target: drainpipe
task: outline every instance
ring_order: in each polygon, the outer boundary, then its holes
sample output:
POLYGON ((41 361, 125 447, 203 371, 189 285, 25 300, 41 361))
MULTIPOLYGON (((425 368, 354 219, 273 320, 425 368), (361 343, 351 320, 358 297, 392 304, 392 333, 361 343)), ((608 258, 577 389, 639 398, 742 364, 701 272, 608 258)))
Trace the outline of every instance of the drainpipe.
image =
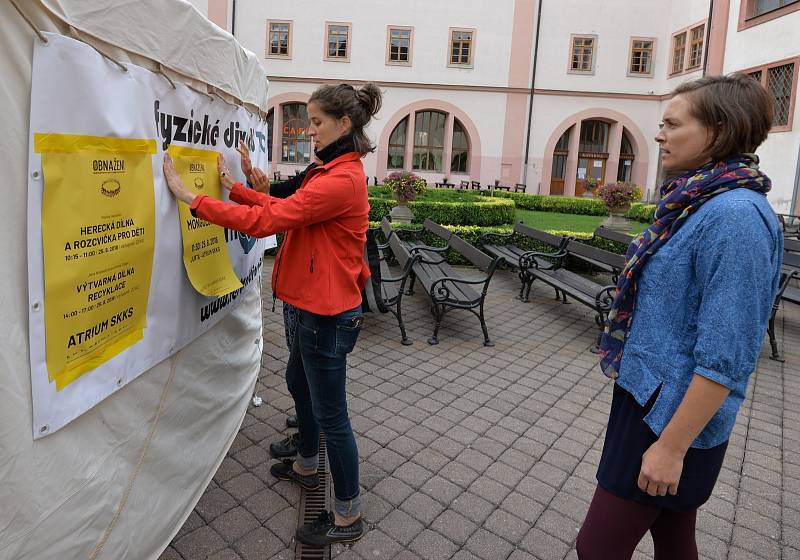
MULTIPOLYGON (((539 0, 538 5, 538 9, 536 29, 536 34, 534 50, 531 83, 529 97, 528 123, 526 137, 524 162, 523 173, 523 184, 527 184, 527 178, 530 142, 531 134, 533 101, 535 80, 537 65, 542 8, 543 0, 539 0)), ((539 191, 539 187, 537 185, 537 195, 539 191)))
POLYGON ((706 76, 708 60, 709 48, 710 41, 711 35, 711 29, 713 17, 714 9, 714 0, 710 0, 709 13, 706 28, 706 35, 704 45, 704 59, 702 72, 702 76, 706 76))
POLYGON ((789 209, 788 213, 793 214, 798 214, 796 207, 798 200, 798 191, 800 191, 800 148, 799 146, 797 161, 794 186, 791 202, 791 206, 789 209))
POLYGON ((232 34, 235 38, 235 33, 236 11, 236 0, 232 0, 232 4, 231 25, 231 36, 232 34))

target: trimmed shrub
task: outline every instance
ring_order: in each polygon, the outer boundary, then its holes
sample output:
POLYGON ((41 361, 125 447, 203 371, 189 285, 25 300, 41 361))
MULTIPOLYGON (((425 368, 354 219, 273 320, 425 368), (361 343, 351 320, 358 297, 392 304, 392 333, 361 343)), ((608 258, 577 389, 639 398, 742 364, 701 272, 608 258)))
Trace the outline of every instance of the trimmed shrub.
MULTIPOLYGON (((515 206, 513 201, 482 197, 474 202, 446 202, 430 201, 423 199, 408 202, 408 206, 414 214, 413 223, 422 223, 427 218, 439 224, 458 224, 482 226, 495 226, 514 223, 515 217, 515 206)), ((370 197, 369 201, 371 207, 369 217, 371 221, 379 221, 390 213, 391 209, 396 203, 393 199, 377 198, 370 197)))
POLYGON ((652 223, 654 220, 654 213, 656 208, 656 204, 638 203, 634 203, 624 217, 637 221, 647 223, 652 223))
POLYGON ((495 198, 511 198, 518 208, 529 210, 564 213, 569 214, 603 216, 608 215, 605 205, 601 200, 594 198, 582 198, 519 193, 499 192, 495 191, 495 198))

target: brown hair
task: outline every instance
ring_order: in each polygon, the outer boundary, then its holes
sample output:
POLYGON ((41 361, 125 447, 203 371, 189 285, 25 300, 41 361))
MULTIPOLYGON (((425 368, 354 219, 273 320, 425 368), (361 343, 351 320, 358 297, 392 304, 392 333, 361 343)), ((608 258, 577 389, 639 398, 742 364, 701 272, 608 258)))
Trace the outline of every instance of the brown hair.
POLYGON ((682 84, 673 91, 673 95, 685 95, 690 102, 692 115, 700 121, 711 133, 711 140, 704 153, 713 161, 720 161, 744 153, 753 153, 767 137, 773 122, 773 100, 763 86, 747 74, 741 73, 735 73, 725 76, 708 76, 682 84))
POLYGON ((346 84, 320 86, 310 97, 309 103, 313 102, 317 104, 323 112, 335 118, 340 119, 347 115, 350 119, 352 124, 351 133, 354 139, 355 150, 363 154, 374 151, 375 147, 364 132, 364 128, 379 110, 382 103, 382 95, 380 90, 373 82, 368 82, 358 89, 346 84))

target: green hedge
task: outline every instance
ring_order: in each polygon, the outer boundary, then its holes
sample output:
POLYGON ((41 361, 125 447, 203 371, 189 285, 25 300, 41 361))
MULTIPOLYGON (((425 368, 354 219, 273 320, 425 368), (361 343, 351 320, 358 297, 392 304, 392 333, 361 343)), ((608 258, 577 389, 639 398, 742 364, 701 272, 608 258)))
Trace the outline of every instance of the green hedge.
MULTIPOLYGON (((539 211, 583 215, 606 216, 608 212, 603 202, 597 198, 591 198, 556 196, 519 193, 495 192, 495 197, 512 199, 518 208, 539 211)), ((634 203, 626 216, 627 218, 646 223, 652 222, 655 205, 643 203, 634 203)))
MULTIPOLYGON (((515 221, 515 206, 513 201, 485 197, 480 200, 473 202, 443 202, 422 200, 412 201, 407 203, 414 216, 413 223, 422 223, 427 217, 438 224, 445 224, 452 223, 477 226, 495 226, 511 224, 515 221)), ((384 216, 388 216, 392 207, 396 205, 395 201, 390 199, 370 197, 369 202, 371 207, 369 217, 370 221, 380 221, 384 216)))

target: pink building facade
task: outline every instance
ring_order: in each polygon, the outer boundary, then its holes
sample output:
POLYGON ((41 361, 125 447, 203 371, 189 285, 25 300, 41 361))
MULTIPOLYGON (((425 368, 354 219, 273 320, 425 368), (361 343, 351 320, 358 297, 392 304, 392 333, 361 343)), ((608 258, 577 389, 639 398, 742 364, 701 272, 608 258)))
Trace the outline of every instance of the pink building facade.
POLYGON ((636 182, 653 200, 662 175, 654 137, 670 91, 681 82, 712 74, 746 71, 763 83, 776 100, 777 123, 758 155, 775 184, 769 198, 777 211, 797 213, 800 176, 800 117, 795 109, 800 68, 800 0, 715 0, 691 1, 634 0, 602 4, 591 0, 479 2, 371 1, 367 10, 363 4, 322 3, 311 0, 276 0, 266 3, 255 0, 198 0, 193 3, 213 21, 232 32, 245 47, 262 56, 268 70, 271 132, 271 172, 289 174, 306 166, 312 147, 305 133, 305 103, 318 84, 376 82, 384 92, 384 107, 368 131, 377 149, 364 160, 368 175, 379 180, 393 170, 410 169, 432 182, 469 180, 489 184, 522 184, 528 193, 578 195, 588 179, 636 182))

